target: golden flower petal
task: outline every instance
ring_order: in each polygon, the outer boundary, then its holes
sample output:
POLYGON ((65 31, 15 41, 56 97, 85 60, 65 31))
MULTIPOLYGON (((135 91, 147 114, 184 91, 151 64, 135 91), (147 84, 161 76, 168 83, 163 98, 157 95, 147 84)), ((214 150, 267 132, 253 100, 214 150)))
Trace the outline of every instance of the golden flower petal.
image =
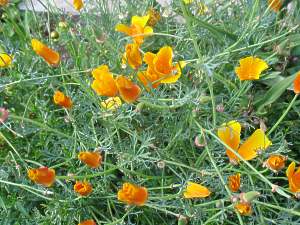
POLYGON ((183 194, 185 199, 198 198, 203 198, 208 197, 211 193, 208 188, 205 187, 199 184, 192 182, 188 182, 187 185, 186 189, 183 194))
POLYGON ((38 184, 40 184, 46 187, 50 187, 55 181, 55 177, 56 177, 54 169, 50 169, 46 167, 40 167, 42 168, 33 169, 29 169, 28 171, 28 175, 29 179, 38 184))
POLYGON ((145 187, 141 187, 130 183, 124 183, 122 187, 123 188, 118 191, 118 200, 125 203, 129 205, 134 205, 141 206, 145 204, 147 202, 148 198, 148 192, 146 188, 145 187))
POLYGON ((244 58, 239 61, 240 65, 240 66, 235 68, 235 71, 238 76, 240 80, 255 80, 259 79, 261 73, 268 68, 268 67, 267 63, 263 60, 262 59, 250 56, 245 58, 244 58))
POLYGON ((5 53, 0 53, 0 68, 5 68, 10 66, 13 60, 13 56, 10 55, 5 53))
POLYGON ((31 42, 32 48, 36 53, 37 54, 43 58, 48 64, 52 66, 56 66, 58 65, 60 61, 60 57, 59 53, 53 50, 38 40, 36 39, 32 39, 31 42))
POLYGON ((141 90, 139 86, 134 83, 129 79, 124 76, 121 75, 116 78, 116 83, 120 96, 125 102, 130 103, 131 103, 137 100, 141 93, 141 90))
POLYGON ((88 166, 92 168, 96 168, 100 166, 102 162, 102 157, 100 153, 98 152, 90 152, 84 151, 86 152, 80 152, 78 155, 79 160, 86 164, 88 166))
POLYGON ((79 11, 83 8, 84 5, 82 0, 73 0, 73 5, 76 10, 79 11))

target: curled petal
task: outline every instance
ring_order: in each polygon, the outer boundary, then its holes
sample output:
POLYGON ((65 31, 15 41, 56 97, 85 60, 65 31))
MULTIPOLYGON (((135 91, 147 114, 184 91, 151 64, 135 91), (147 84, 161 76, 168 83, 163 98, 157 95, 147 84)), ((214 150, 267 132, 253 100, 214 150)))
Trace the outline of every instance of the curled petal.
POLYGON ((32 39, 31 42, 32 47, 35 52, 45 60, 48 64, 52 66, 56 66, 58 65, 60 61, 60 57, 59 53, 53 50, 41 42, 36 39, 32 39))
POLYGON ((124 76, 121 75, 116 78, 116 84, 120 95, 123 100, 128 103, 131 103, 137 100, 141 93, 141 90, 139 86, 135 84, 130 80, 124 76))

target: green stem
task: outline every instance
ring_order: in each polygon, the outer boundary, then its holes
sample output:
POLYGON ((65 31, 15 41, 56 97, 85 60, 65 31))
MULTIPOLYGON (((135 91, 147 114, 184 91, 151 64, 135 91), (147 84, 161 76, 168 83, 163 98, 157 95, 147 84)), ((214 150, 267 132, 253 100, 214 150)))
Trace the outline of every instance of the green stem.
POLYGON ((300 216, 300 212, 298 211, 292 210, 294 209, 289 209, 278 206, 277 206, 263 202, 262 202, 255 200, 253 202, 260 205, 275 209, 280 210, 278 211, 286 212, 290 214, 297 215, 295 216, 300 216))
POLYGON ((268 137, 277 127, 282 121, 288 113, 294 104, 298 96, 298 94, 296 94, 292 100, 287 108, 281 116, 273 126, 267 134, 268 137))

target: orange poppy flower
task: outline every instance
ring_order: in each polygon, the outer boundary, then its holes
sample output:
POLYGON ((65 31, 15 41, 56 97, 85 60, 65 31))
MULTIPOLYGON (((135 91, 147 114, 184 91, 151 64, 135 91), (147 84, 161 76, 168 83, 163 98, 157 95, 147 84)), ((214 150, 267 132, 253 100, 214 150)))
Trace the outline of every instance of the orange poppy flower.
POLYGON ((9 0, 0 0, 0 6, 4 6, 8 4, 9 0))
POLYGON ((147 74, 149 77, 148 73, 151 74, 155 73, 160 79, 161 84, 162 83, 174 83, 180 78, 181 74, 181 70, 185 67, 186 63, 182 61, 173 65, 173 61, 172 60, 173 56, 173 52, 171 47, 167 46, 161 48, 157 54, 156 54, 149 52, 145 53, 144 58, 145 63, 148 65, 147 74))
POLYGON ((92 168, 96 168, 99 167, 102 161, 102 157, 100 153, 98 152, 80 152, 78 155, 79 160, 86 164, 88 166, 92 168))
POLYGON ((76 10, 79 11, 83 8, 84 4, 82 0, 73 0, 73 5, 76 10))
POLYGON ((244 160, 250 160, 256 157, 259 150, 264 150, 268 148, 272 143, 271 142, 267 137, 262 129, 257 129, 240 147, 238 150, 238 152, 244 160))
POLYGON ((63 93, 59 91, 55 91, 53 98, 53 100, 55 104, 63 107, 68 109, 72 107, 73 105, 73 103, 70 97, 67 96, 63 93))
POLYGON ((296 76, 295 80, 294 81, 294 90, 295 94, 300 94, 300 71, 299 71, 296 76))
POLYGON ((240 173, 235 174, 237 175, 232 175, 228 177, 228 186, 232 192, 237 192, 239 190, 240 186, 240 173))
POLYGON ((250 203, 242 202, 235 204, 234 208, 235 206, 235 208, 239 213, 240 214, 244 216, 250 216, 252 213, 252 208, 250 203))
POLYGON ((36 39, 32 39, 31 42, 32 47, 35 52, 45 60, 48 64, 52 66, 56 66, 58 65, 60 61, 60 57, 59 53, 53 50, 38 40, 36 39))
POLYGON ((142 64, 142 58, 141 54, 139 50, 139 45, 135 43, 130 43, 132 44, 127 44, 125 47, 125 53, 123 54, 122 61, 123 64, 126 64, 126 62, 134 69, 138 69, 142 64))
POLYGON ((145 88, 149 91, 150 90, 149 86, 152 86, 152 88, 157 88, 160 84, 160 78, 158 74, 152 71, 152 69, 148 68, 147 71, 142 71, 137 73, 138 78, 143 84, 145 88))
POLYGON ((95 221, 94 223, 94 220, 90 219, 91 220, 86 220, 78 224, 79 225, 97 225, 95 221))
POLYGON ((92 191, 93 190, 91 184, 89 182, 85 181, 81 182, 82 181, 76 181, 75 185, 74 186, 74 191, 80 195, 82 196, 86 196, 90 194, 92 191))
POLYGON ((267 168, 268 167, 271 170, 275 172, 277 172, 283 169, 285 166, 286 157, 285 157, 281 155, 272 155, 266 160, 265 164, 267 168))
POLYGON ((295 162, 292 162, 289 166, 286 171, 286 175, 288 179, 289 183, 289 188, 293 193, 297 193, 300 192, 300 165, 296 171, 295 170, 296 165, 295 162))
POLYGON ((124 183, 122 187, 123 188, 118 191, 118 200, 125 203, 129 205, 134 205, 141 206, 145 204, 147 202, 148 198, 148 192, 146 188, 145 187, 141 187, 130 183, 124 183))
POLYGON ((49 187, 55 182, 55 171, 54 169, 50 169, 46 167, 40 167, 42 168, 33 169, 29 169, 28 171, 28 175, 29 179, 38 184, 40 184, 44 186, 49 187))
POLYGON ((280 10, 282 6, 282 1, 280 0, 268 0, 268 3, 271 9, 276 12, 280 11, 280 10))
POLYGON ((130 103, 131 103, 137 100, 141 93, 141 91, 140 87, 124 76, 121 75, 116 78, 116 84, 119 91, 120 96, 125 102, 130 103))
POLYGON ((241 81, 246 80, 255 80, 259 79, 260 75, 264 70, 268 69, 268 67, 267 63, 263 60, 262 59, 250 56, 245 58, 244 58, 239 61, 240 65, 240 66, 235 68, 235 71, 237 75, 241 81))
POLYGON ((12 64, 13 56, 10 55, 5 53, 0 53, 0 68, 6 68, 10 66, 12 64))
POLYGON ((112 73, 111 74, 107 65, 101 65, 101 66, 97 68, 92 71, 92 74, 95 80, 93 82, 91 86, 98 95, 110 97, 114 97, 118 94, 118 90, 112 73))
POLYGON ((187 182, 188 185, 187 186, 183 194, 184 198, 188 199, 197 198, 203 198, 208 197, 211 193, 209 189, 199 184, 192 182, 187 182))
POLYGON ((129 26, 122 24, 117 24, 115 28, 117 32, 118 31, 124 33, 129 36, 131 36, 136 44, 142 44, 144 40, 144 37, 149 35, 153 33, 153 29, 149 26, 147 26, 147 23, 149 19, 149 15, 145 15, 147 16, 138 17, 140 16, 133 16, 131 20, 131 26, 129 26))
POLYGON ((113 111, 114 110, 115 110, 121 106, 122 104, 122 102, 120 98, 118 97, 111 97, 107 99, 106 100, 101 102, 101 106, 106 109, 109 110, 113 111))

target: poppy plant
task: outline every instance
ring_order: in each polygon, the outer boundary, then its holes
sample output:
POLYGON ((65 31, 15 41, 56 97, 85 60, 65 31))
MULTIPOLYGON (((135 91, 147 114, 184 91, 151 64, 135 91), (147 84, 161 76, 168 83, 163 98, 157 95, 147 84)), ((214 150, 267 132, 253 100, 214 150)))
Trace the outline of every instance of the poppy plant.
POLYGON ((294 81, 294 90, 295 94, 300 94, 300 71, 299 71, 296 76, 295 80, 294 81))
POLYGON ((109 70, 108 66, 106 65, 101 65, 101 66, 97 68, 92 71, 92 75, 95 80, 93 82, 91 86, 95 92, 99 95, 109 97, 115 97, 118 93, 118 89, 114 80, 113 75, 109 70))
POLYGON ((82 0, 73 0, 73 5, 76 10, 79 11, 83 8, 84 5, 82 0))
POLYGON ((289 189, 294 193, 299 193, 300 191, 300 165, 296 171, 296 163, 294 162, 292 162, 289 166, 286 171, 286 175, 288 179, 289 185, 289 189))
POLYGON ((123 55, 122 59, 122 63, 124 64, 128 63, 133 69, 138 69, 142 64, 142 56, 139 49, 139 45, 135 43, 130 43, 125 46, 125 52, 123 55))
POLYGON ((240 65, 240 66, 235 68, 235 71, 237 75, 241 81, 246 80, 256 80, 260 78, 260 74, 269 67, 267 63, 263 60, 259 58, 250 56, 244 58, 239 61, 240 65))
POLYGON ((5 53, 0 53, 0 68, 6 68, 8 67, 12 64, 13 58, 14 57, 10 55, 5 53))
POLYGON ((145 204, 147 202, 148 198, 148 192, 146 188, 145 187, 141 187, 130 183, 124 183, 122 187, 118 192, 118 200, 125 203, 129 205, 134 205, 141 206, 145 204))
POLYGON ((274 172, 277 172, 283 169, 285 166, 286 157, 285 157, 281 155, 273 155, 269 156, 269 157, 264 164, 265 164, 265 166, 274 172))
POLYGON ((244 216, 250 216, 252 213, 252 208, 250 203, 244 202, 240 202, 236 204, 235 204, 234 208, 235 206, 235 208, 239 213, 240 214, 244 216))
POLYGON ((228 177, 228 185, 229 189, 233 192, 237 192, 240 188, 240 173, 235 174, 237 175, 232 175, 228 177))
POLYGON ((73 103, 70 97, 66 96, 63 92, 57 91, 55 91, 53 98, 53 100, 55 104, 65 108, 70 109, 73 105, 73 103))
MULTIPOLYGON (((218 135, 221 140, 233 150, 234 150, 245 160, 251 160, 257 156, 258 151, 267 149, 272 143, 267 137, 262 129, 258 129, 254 131, 254 132, 244 143, 239 146, 240 142, 240 137, 241 125, 236 121, 230 121, 230 122, 222 125, 218 130, 218 135)), ((238 163, 239 159, 235 154, 228 149, 226 149, 226 153, 229 158, 230 162, 234 164, 238 163)))
POLYGON ((129 36, 131 36, 136 44, 142 44, 144 40, 144 37, 149 35, 153 33, 153 31, 152 27, 146 25, 150 17, 149 15, 148 15, 140 17, 141 16, 133 16, 131 20, 131 25, 129 26, 122 24, 117 24, 115 28, 117 32, 118 31, 124 33, 129 36))
POLYGON ((187 182, 187 186, 183 194, 184 198, 188 199, 197 198, 203 198, 208 197, 211 193, 209 189, 199 184, 192 182, 187 182))
POLYGON ((38 184, 40 184, 46 187, 50 187, 55 181, 55 177, 56 177, 54 169, 50 169, 46 167, 40 167, 42 168, 33 169, 29 169, 27 173, 28 173, 28 175, 29 179, 38 184))
POLYGON ((86 220, 78 224, 79 225, 97 225, 95 221, 94 223, 94 220, 90 219, 88 220, 86 220))
POLYGON ((269 7, 275 12, 279 12, 282 6, 282 1, 284 0, 268 0, 269 7))
POLYGON ((58 65, 60 61, 60 57, 59 53, 50 48, 49 47, 38 40, 36 39, 32 39, 31 42, 32 48, 35 52, 37 54, 43 58, 49 65, 54 66, 58 66, 58 65))
POLYGON ((96 168, 100 166, 102 161, 102 157, 100 153, 98 152, 80 152, 78 155, 79 160, 86 164, 88 166, 92 168, 96 168))
POLYGON ((74 186, 74 191, 80 195, 82 196, 86 196, 90 194, 92 191, 93 190, 91 184, 89 182, 85 181, 81 182, 82 181, 76 181, 75 185, 74 186))

